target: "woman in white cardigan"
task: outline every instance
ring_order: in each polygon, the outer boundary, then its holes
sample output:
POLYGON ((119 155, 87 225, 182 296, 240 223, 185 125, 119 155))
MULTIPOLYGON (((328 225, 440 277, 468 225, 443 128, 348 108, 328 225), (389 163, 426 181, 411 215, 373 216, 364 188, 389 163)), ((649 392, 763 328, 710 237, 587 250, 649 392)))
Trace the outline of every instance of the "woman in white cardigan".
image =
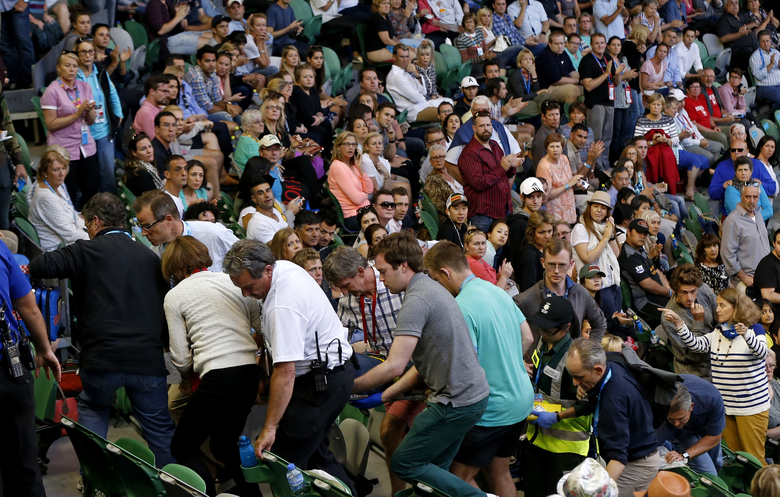
POLYGON ((196 471, 206 482, 208 495, 216 495, 213 477, 200 455, 200 445, 209 437, 212 454, 224 465, 237 486, 238 494, 245 496, 261 496, 257 485, 248 484, 243 477, 236 445, 258 393, 260 375, 255 356, 258 346, 250 333, 252 328, 259 331, 261 327, 259 302, 254 298, 245 297, 226 274, 207 271, 213 263, 206 246, 191 236, 182 236, 168 244, 162 258, 162 274, 175 285, 166 295, 164 306, 169 330, 171 360, 182 376, 179 392, 192 395, 182 415, 171 443, 171 451, 178 462, 196 471))
POLYGON ((28 201, 30 205, 29 220, 36 230, 40 238, 41 248, 45 251, 54 251, 64 242, 67 246, 78 240, 88 240, 84 220, 76 210, 64 184, 65 179, 68 173, 70 158, 62 147, 52 146, 45 151, 40 161, 37 172, 39 178, 28 193, 28 201))

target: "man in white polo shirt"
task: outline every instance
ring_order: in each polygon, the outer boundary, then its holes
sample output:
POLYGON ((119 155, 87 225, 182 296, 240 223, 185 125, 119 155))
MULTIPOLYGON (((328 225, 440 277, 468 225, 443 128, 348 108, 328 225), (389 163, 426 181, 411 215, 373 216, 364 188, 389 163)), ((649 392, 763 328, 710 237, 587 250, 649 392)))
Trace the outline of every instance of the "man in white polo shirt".
POLYGON ((218 272, 222 272, 222 260, 229 249, 239 239, 227 228, 223 224, 200 221, 182 221, 175 203, 169 194, 160 190, 151 190, 137 198, 133 205, 137 219, 143 234, 153 246, 152 250, 161 256, 167 244, 180 236, 190 235, 205 245, 209 250, 213 263, 209 270, 218 272))
POLYGON ((290 202, 283 214, 281 210, 282 206, 276 202, 272 189, 274 178, 269 175, 254 177, 251 184, 251 197, 257 210, 252 216, 247 225, 247 239, 259 240, 267 244, 271 241, 276 232, 288 227, 292 227, 296 215, 302 207, 302 201, 300 197, 290 202))

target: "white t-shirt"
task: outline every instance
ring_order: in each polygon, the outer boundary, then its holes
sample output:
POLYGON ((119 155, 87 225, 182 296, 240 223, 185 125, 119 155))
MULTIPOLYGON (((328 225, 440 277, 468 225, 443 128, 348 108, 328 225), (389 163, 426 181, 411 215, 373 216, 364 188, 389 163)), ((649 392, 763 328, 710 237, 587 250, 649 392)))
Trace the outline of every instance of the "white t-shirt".
MULTIPOLYGON (((229 250, 238 240, 232 231, 220 223, 214 223, 203 221, 180 221, 183 225, 183 229, 182 236, 192 236, 207 247, 213 264, 208 269, 214 272, 223 272, 222 263, 224 256, 229 250)), ((163 244, 152 248, 159 256, 162 256, 167 244, 163 244)))
POLYGON ((317 349, 315 345, 315 332, 317 332, 320 354, 323 363, 327 356, 327 368, 331 369, 344 363, 350 359, 352 351, 348 338, 348 330, 344 328, 325 294, 316 282, 303 268, 289 261, 276 261, 269 290, 263 304, 263 331, 275 364, 286 362, 295 362, 296 377, 310 372, 310 362, 317 358, 317 349), (341 349, 341 358, 338 352, 340 343, 341 349))
POLYGON ((273 212, 276 216, 278 221, 260 212, 256 211, 252 216, 247 225, 247 238, 253 240, 258 240, 268 244, 272 239, 276 232, 288 227, 288 224, 279 211, 274 208, 273 212))
MULTIPOLYGON (((377 189, 383 188, 385 177, 378 171, 373 162, 367 153, 362 154, 362 163, 363 169, 367 174, 375 179, 377 183, 377 189)), ((384 157, 380 156, 379 159, 380 163, 386 168, 388 172, 391 170, 391 165, 384 157)))
MULTIPOLYGON (((526 38, 533 36, 538 36, 542 33, 543 25, 542 23, 549 20, 543 6, 539 1, 529 0, 524 19, 519 31, 522 36, 526 38)), ((507 9, 507 14, 517 19, 520 12, 519 2, 513 2, 507 9)))
POLYGON ((184 215, 184 208, 183 203, 179 197, 172 194, 167 190, 164 190, 173 200, 176 205, 178 212, 179 210, 180 218, 183 219, 184 215))

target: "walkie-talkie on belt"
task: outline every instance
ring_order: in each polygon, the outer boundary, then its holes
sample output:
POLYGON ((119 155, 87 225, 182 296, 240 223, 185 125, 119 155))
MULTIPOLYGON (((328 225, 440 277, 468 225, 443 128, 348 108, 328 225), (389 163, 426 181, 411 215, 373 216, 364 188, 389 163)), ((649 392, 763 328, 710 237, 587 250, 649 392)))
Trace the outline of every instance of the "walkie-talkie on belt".
MULTIPOLYGON (((315 391, 319 392, 323 392, 327 390, 327 377, 326 373, 327 367, 327 362, 323 363, 321 359, 317 332, 315 332, 315 344, 317 351, 317 359, 311 361, 310 365, 313 376, 315 388, 315 391)), ((326 362, 327 360, 327 352, 326 354, 326 362)))
POLYGON ((10 328, 5 315, 7 310, 7 303, 4 302, 0 311, 0 339, 3 345, 3 358, 7 366, 12 377, 17 378, 24 375, 25 370, 20 352, 20 341, 13 342, 11 335, 10 328))

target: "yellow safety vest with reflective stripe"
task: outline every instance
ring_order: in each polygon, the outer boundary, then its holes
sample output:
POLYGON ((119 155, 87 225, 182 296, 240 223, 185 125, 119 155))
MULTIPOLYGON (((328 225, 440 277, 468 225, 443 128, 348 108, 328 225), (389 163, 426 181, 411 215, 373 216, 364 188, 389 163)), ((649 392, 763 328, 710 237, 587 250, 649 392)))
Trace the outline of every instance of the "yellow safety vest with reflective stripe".
MULTIPOLYGON (((572 453, 587 457, 589 449, 590 429, 592 421, 592 415, 561 420, 549 428, 540 428, 532 424, 528 424, 527 438, 536 446, 547 451, 555 453, 572 453)), ((558 379, 552 378, 552 385, 550 395, 540 390, 544 401, 553 404, 560 404, 565 410, 572 406, 574 402, 560 399, 561 383, 568 353, 568 349, 553 369, 559 372, 558 379)), ((540 347, 544 342, 540 339, 540 347)))

